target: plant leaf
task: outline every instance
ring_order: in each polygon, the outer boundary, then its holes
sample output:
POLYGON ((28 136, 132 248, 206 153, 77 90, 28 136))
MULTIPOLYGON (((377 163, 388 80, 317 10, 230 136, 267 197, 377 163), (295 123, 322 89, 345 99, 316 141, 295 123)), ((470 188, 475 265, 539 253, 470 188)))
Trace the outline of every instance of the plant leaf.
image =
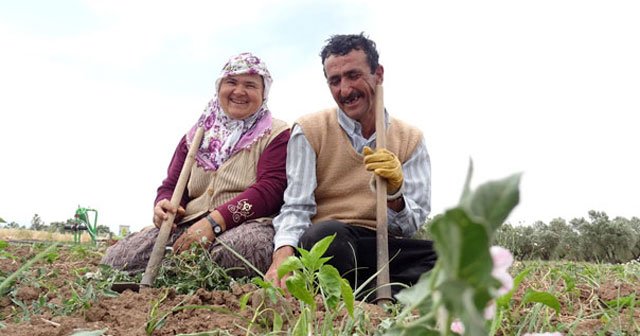
POLYGON ((351 287, 349 282, 345 279, 341 279, 340 287, 342 298, 343 296, 343 301, 345 305, 350 317, 354 318, 354 303, 355 299, 354 297, 353 290, 351 287))
POLYGON ((315 244, 313 246, 309 252, 309 254, 305 256, 301 256, 301 260, 308 270, 312 273, 320 268, 321 264, 325 263, 329 259, 323 258, 321 263, 321 258, 325 253, 329 246, 335 238, 336 234, 325 237, 319 241, 315 244))
POLYGON ((471 220, 465 211, 460 208, 455 208, 448 211, 442 216, 434 220, 432 230, 435 241, 435 247, 444 272, 453 279, 462 279, 474 287, 491 285, 494 281, 490 274, 493 265, 489 250, 489 237, 484 227, 480 224, 471 220))
POLYGON ((294 256, 290 256, 279 266, 278 271, 278 277, 281 278, 285 275, 294 271, 295 270, 301 270, 305 267, 304 266, 300 259, 294 256))
POLYGON ((467 202, 466 200, 470 198, 471 196, 471 179, 473 172, 473 161, 470 157, 469 162, 469 164, 467 172, 467 174, 463 188, 463 192, 462 192, 459 204, 463 204, 467 202))
POLYGON ((502 224, 519 201, 519 185, 521 174, 515 174, 500 180, 492 181, 480 185, 472 194, 465 197, 464 202, 460 204, 474 217, 478 217, 486 222, 488 232, 492 235, 495 230, 502 224))
POLYGON ((334 266, 330 265, 323 265, 320 269, 317 275, 320 286, 324 294, 327 306, 327 307, 334 311, 339 302, 341 294, 341 281, 342 279, 338 271, 334 266))
POLYGON ((541 292, 529 289, 524 295, 522 303, 524 304, 532 302, 535 303, 541 303, 555 310, 557 315, 559 315, 561 307, 559 301, 556 296, 548 292, 541 292))
POLYGON ((636 296, 635 292, 630 294, 631 295, 624 296, 611 300, 605 302, 605 304, 609 307, 613 307, 619 310, 620 309, 626 307, 631 307, 635 306, 636 296))
POLYGON ((400 291, 395 297, 402 305, 409 307, 417 307, 421 314, 427 314, 431 309, 432 300, 431 299, 433 294, 430 281, 432 273, 423 273, 417 283, 410 287, 400 291))
POLYGON ((309 291, 306 286, 305 280, 302 274, 296 272, 291 276, 287 278, 286 282, 286 286, 288 290, 293 296, 307 304, 315 308, 315 303, 313 295, 309 291))
POLYGON ((514 284, 512 289, 508 292, 496 300, 497 305, 502 308, 506 309, 508 308, 513 295, 518 288, 520 284, 531 272, 533 268, 528 266, 527 268, 520 272, 514 279, 514 284))

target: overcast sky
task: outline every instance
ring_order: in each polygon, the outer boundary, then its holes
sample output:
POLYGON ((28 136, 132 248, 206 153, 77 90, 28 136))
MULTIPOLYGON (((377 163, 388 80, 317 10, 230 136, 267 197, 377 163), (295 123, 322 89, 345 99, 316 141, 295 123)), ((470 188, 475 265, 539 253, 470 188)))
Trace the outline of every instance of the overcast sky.
POLYGON ((47 223, 71 219, 78 205, 99 210, 98 222, 117 230, 119 225, 130 225, 134 231, 151 224, 153 200, 179 138, 194 124, 213 93, 215 77, 229 56, 249 50, 264 59, 275 78, 268 104, 275 116, 292 123, 298 116, 334 105, 322 73, 319 50, 332 34, 366 32, 378 45, 381 63, 385 66, 385 105, 392 115, 411 122, 424 132, 432 163, 432 216, 458 203, 470 157, 475 164, 474 185, 522 171, 521 202, 508 220, 514 224, 561 218, 587 217, 589 209, 604 211, 610 216, 639 217, 640 134, 637 119, 640 107, 640 3, 636 1, 357 1, 23 1, 0 1, 0 217, 28 226, 36 212, 47 223))

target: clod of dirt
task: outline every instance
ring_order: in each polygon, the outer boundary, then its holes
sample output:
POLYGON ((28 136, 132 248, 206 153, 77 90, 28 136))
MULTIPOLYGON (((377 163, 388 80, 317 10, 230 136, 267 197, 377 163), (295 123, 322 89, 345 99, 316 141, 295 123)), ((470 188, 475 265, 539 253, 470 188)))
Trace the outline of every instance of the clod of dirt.
POLYGON ((23 302, 37 300, 39 296, 39 291, 35 288, 30 286, 26 286, 24 287, 20 287, 17 292, 16 297, 17 298, 23 302))

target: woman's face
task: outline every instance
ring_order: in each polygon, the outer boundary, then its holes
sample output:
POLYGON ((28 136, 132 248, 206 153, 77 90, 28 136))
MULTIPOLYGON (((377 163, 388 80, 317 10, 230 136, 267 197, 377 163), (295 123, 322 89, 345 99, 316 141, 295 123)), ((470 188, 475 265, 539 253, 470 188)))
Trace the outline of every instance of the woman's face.
POLYGON ((223 78, 221 81, 218 95, 222 109, 230 118, 242 120, 250 116, 257 112, 263 101, 263 94, 264 84, 261 76, 257 74, 242 74, 240 75, 233 75, 223 78))

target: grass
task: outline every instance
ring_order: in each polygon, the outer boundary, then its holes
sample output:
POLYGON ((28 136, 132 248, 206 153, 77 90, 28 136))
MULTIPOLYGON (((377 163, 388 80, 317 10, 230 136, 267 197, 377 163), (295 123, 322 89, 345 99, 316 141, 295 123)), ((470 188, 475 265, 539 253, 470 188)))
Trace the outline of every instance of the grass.
POLYGON ((638 305, 637 296, 640 291, 640 263, 633 262, 622 265, 583 263, 558 261, 530 261, 516 263, 511 271, 515 275, 523 271, 528 274, 516 289, 513 298, 499 313, 500 325, 496 334, 503 335, 519 335, 526 332, 557 331, 567 335, 621 335, 640 334, 640 315, 633 310, 638 305), (555 310, 548 304, 525 301, 527 293, 533 291, 546 292, 555 298, 559 304, 559 311, 555 310))
MULTIPOLYGON (((74 237, 73 233, 63 233, 44 231, 38 231, 26 229, 14 229, 0 228, 0 240, 33 240, 55 242, 74 242, 74 237)), ((90 236, 86 233, 81 234, 81 243, 87 243, 91 242, 90 236)))

